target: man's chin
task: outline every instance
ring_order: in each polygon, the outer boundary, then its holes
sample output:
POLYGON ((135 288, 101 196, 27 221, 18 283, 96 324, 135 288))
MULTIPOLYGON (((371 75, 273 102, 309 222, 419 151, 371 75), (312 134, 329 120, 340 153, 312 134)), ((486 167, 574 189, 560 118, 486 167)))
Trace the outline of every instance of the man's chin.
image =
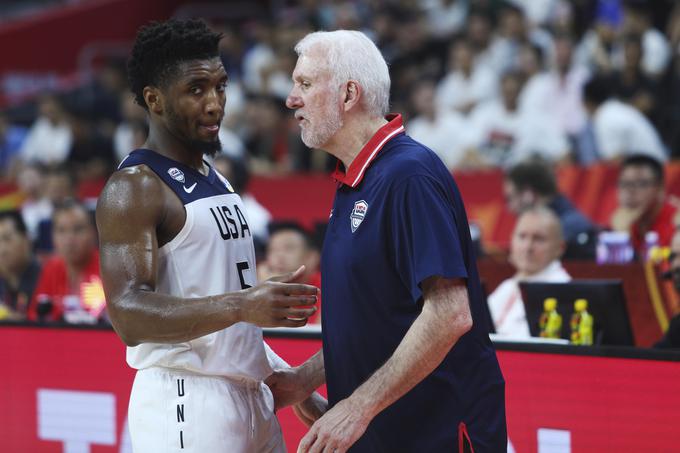
POLYGON ((209 156, 214 157, 217 153, 221 151, 222 147, 219 139, 211 141, 207 141, 197 140, 192 143, 192 148, 196 149, 209 156))

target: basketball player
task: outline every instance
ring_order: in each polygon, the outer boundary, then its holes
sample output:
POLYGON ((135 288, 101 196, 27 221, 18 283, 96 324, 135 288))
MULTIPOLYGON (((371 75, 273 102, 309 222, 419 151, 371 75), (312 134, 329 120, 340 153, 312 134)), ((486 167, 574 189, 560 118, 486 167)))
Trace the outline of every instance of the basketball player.
POLYGON ((314 425, 298 447, 300 452, 374 453, 383 452, 504 452, 507 444, 504 403, 504 382, 485 324, 482 295, 468 223, 461 196, 448 170, 434 153, 405 134, 401 115, 387 115, 390 80, 387 66, 377 47, 361 32, 342 30, 309 34, 295 47, 298 56, 287 106, 295 111, 305 145, 323 150, 338 158, 338 168, 334 175, 338 185, 322 252, 323 350, 301 367, 315 386, 326 380, 331 408, 314 425))
POLYGON ((214 154, 220 147, 218 132, 224 112, 227 76, 218 55, 219 36, 199 20, 153 23, 139 30, 129 62, 129 80, 137 102, 147 110, 150 124, 149 137, 142 147, 127 156, 102 192, 96 211, 101 245, 101 267, 109 313, 115 330, 127 346, 127 362, 137 370, 129 405, 129 426, 134 452, 285 452, 281 431, 275 416, 272 393, 263 382, 272 372, 259 326, 302 326, 315 311, 316 287, 289 283, 302 275, 302 268, 280 279, 256 285, 255 262, 252 232, 243 204, 228 182, 203 160, 203 153, 214 154))

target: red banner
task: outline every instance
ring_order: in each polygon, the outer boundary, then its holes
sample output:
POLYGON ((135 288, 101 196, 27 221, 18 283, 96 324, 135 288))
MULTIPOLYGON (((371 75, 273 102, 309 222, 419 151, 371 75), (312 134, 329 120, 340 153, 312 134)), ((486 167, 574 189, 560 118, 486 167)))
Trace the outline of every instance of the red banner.
MULTIPOLYGON (((680 393, 676 390, 680 379, 680 362, 509 351, 498 351, 507 384, 507 411, 511 450, 517 453, 678 451, 680 432, 674 424, 680 417, 680 393)), ((127 403, 134 372, 125 365, 124 347, 112 331, 16 327, 2 326, 0 330, 0 361, 3 365, 0 375, 0 396, 4 407, 0 414, 1 452, 131 452, 126 421, 127 403)), ((317 351, 320 346, 319 340, 283 338, 267 338, 272 348, 292 364, 298 364, 317 351)), ((278 413, 289 450, 294 451, 305 430, 288 409, 278 413)))

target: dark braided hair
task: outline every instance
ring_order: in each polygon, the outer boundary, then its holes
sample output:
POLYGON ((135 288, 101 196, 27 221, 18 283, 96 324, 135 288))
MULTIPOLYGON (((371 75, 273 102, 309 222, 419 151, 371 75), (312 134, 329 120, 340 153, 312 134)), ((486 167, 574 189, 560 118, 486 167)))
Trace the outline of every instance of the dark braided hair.
POLYGON ((165 22, 152 22, 142 27, 138 32, 128 63, 128 78, 131 90, 135 96, 135 101, 144 108, 148 109, 143 96, 144 87, 149 86, 166 87, 168 83, 176 74, 179 65, 184 61, 210 59, 219 56, 218 44, 223 34, 214 32, 201 20, 195 19, 183 21, 172 19, 165 22))

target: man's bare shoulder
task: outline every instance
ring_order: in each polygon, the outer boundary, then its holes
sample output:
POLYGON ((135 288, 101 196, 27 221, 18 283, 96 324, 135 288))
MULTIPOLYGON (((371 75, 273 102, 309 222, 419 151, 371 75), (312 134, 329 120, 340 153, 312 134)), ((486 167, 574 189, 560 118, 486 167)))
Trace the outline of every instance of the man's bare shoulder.
POLYGON ((98 200, 97 207, 97 218, 116 213, 120 215, 133 214, 137 215, 142 214, 146 217, 160 213, 165 205, 165 193, 162 180, 146 165, 138 165, 116 171, 108 180, 98 200))

